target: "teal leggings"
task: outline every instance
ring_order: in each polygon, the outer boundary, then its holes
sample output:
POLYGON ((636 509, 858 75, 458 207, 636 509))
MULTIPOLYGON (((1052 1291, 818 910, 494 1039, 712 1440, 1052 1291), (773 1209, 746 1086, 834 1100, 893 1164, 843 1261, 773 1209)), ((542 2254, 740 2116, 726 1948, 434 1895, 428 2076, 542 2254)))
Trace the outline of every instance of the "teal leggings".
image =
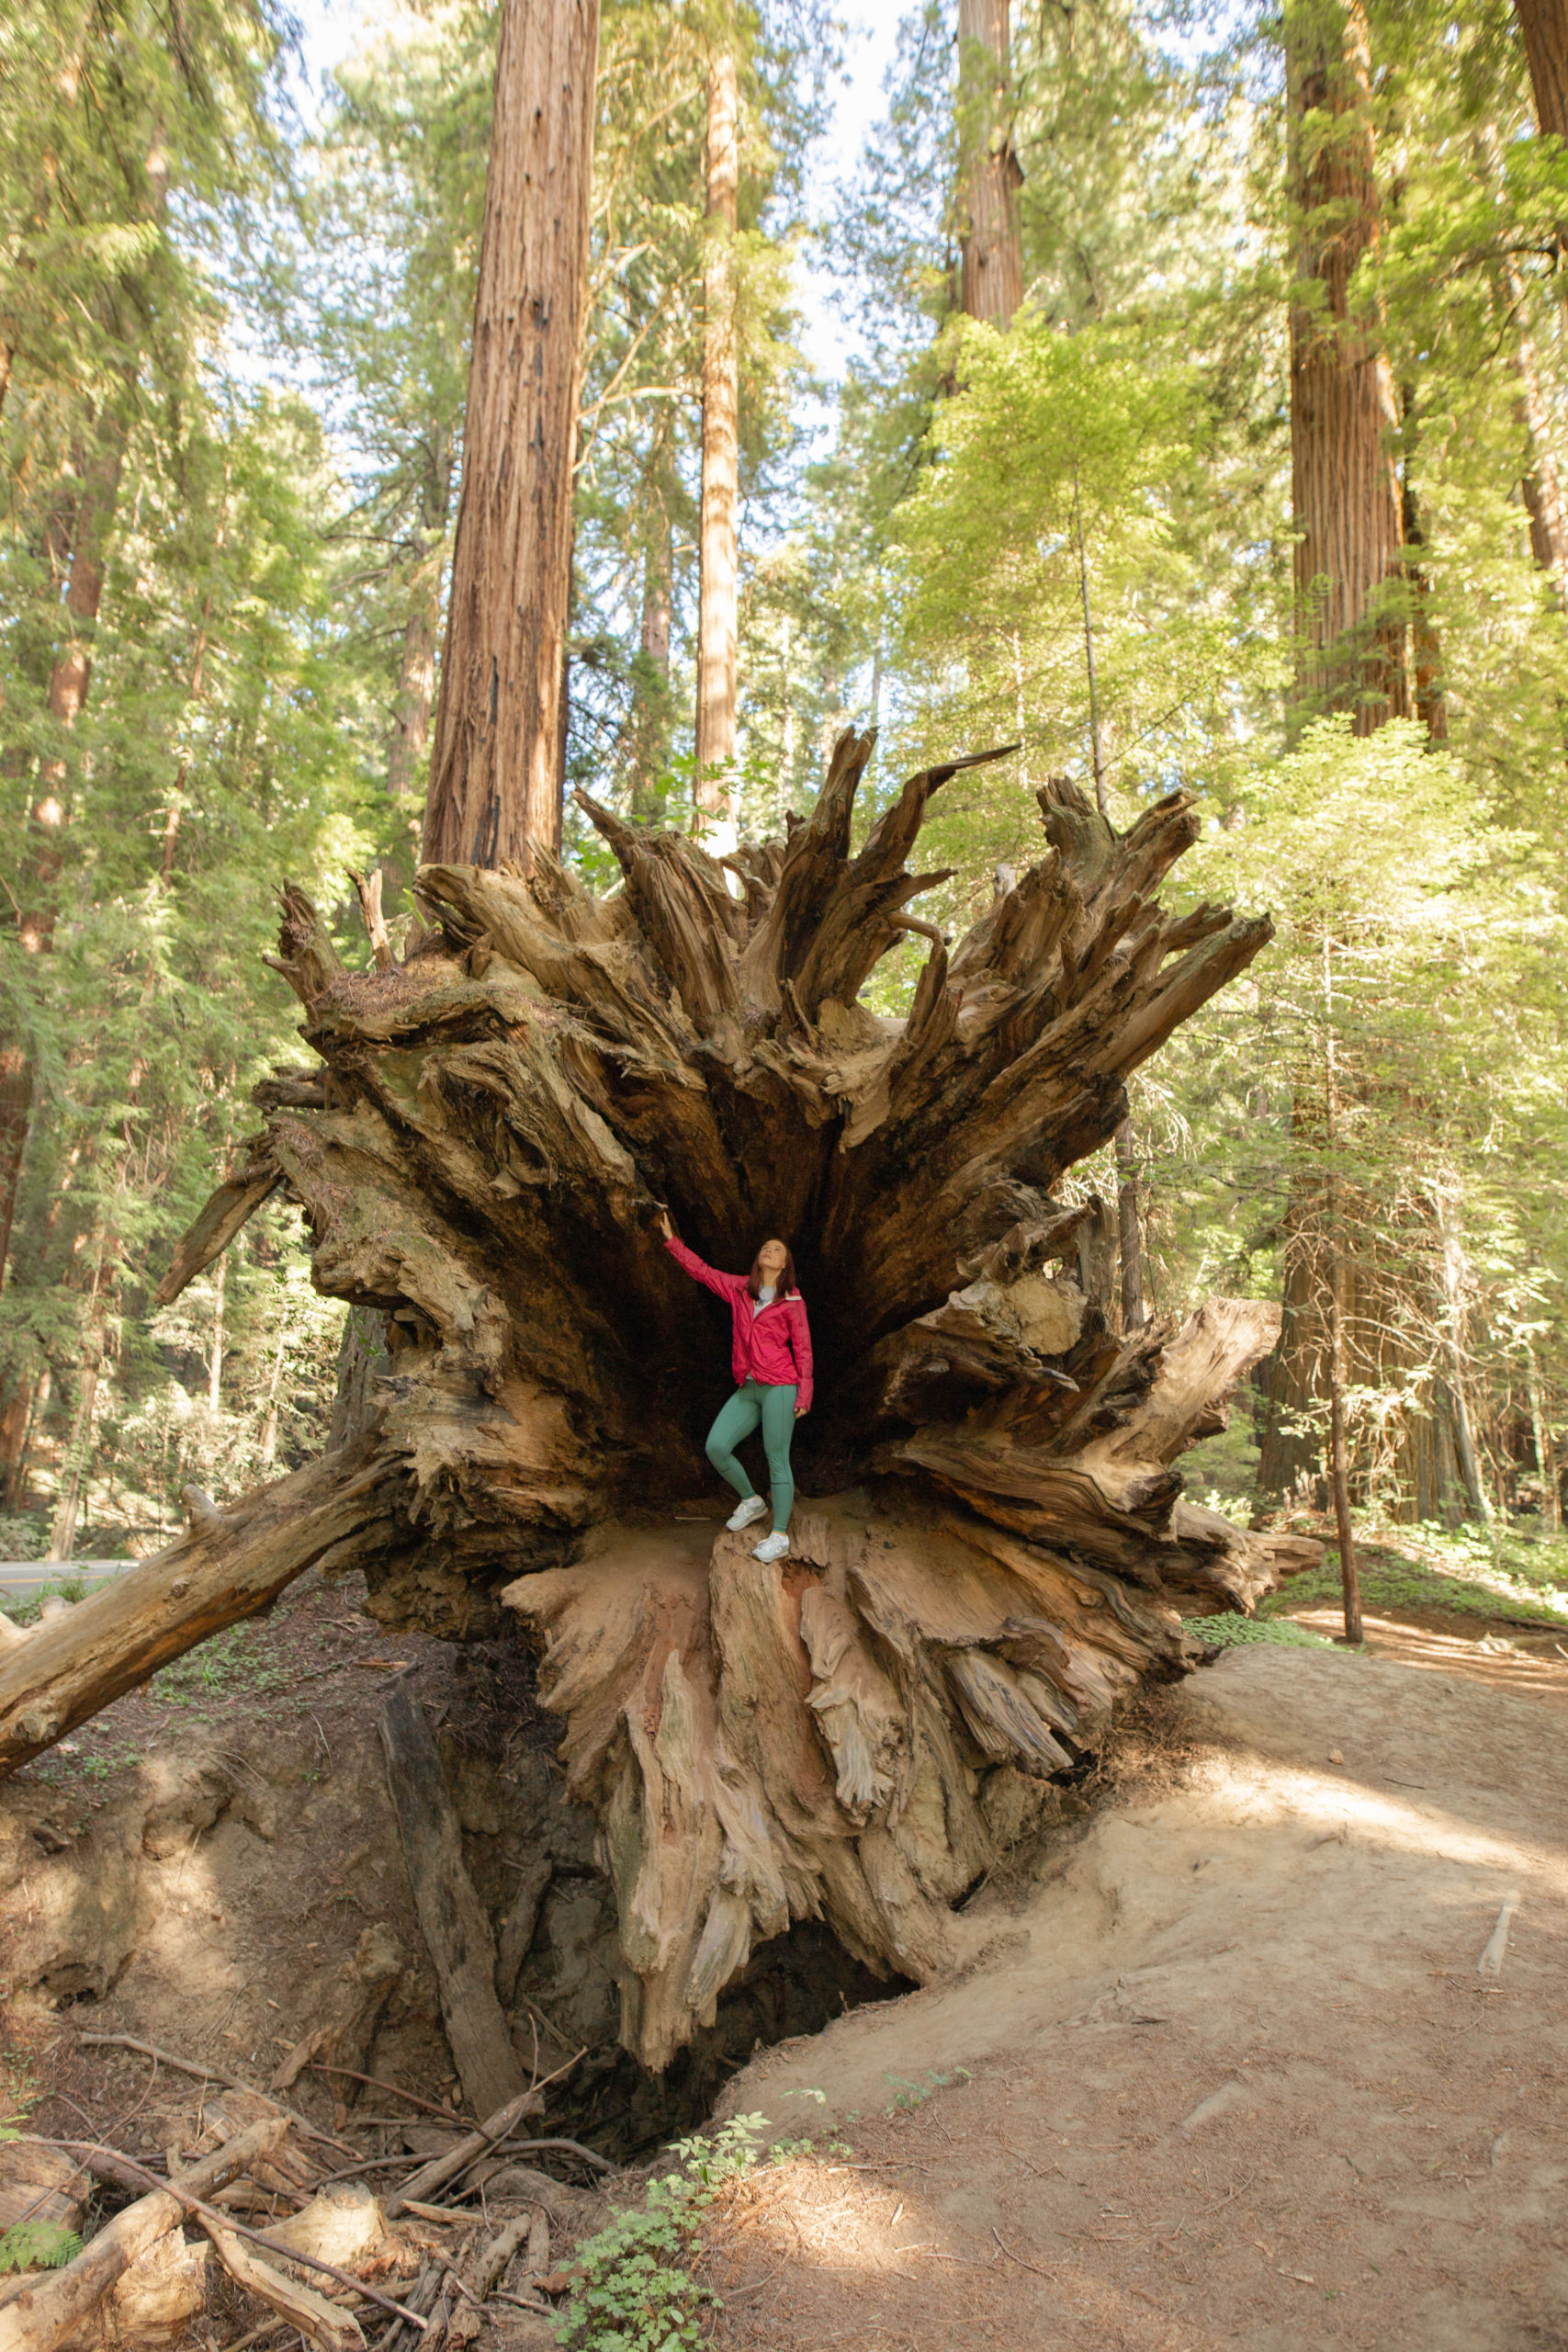
POLYGON ((777 1532, 786 1531, 793 1507, 795 1490, 789 1458, 797 1392, 795 1385, 762 1385, 750 1379, 723 1405, 707 1436, 705 1450, 710 1463, 743 1499, 750 1498, 755 1491, 734 1450, 761 1425, 770 1476, 773 1529, 777 1532))

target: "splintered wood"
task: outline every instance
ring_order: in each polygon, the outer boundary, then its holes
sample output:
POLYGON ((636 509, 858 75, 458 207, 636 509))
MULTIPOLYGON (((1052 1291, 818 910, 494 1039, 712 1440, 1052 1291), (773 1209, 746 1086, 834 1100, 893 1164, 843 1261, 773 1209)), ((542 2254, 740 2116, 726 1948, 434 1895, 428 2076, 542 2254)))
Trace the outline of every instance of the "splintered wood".
MULTIPOLYGON (((494 1635, 510 1609, 544 1648, 543 1699, 564 1717, 572 1789, 597 1806, 620 1912, 626 2046, 659 2066, 694 2033, 757 1942, 817 1916, 873 1969, 927 1980, 947 1965, 946 1911, 1028 1825, 1046 1781, 1076 1765, 1122 1694, 1190 1657, 1180 1613, 1248 1606, 1316 1549, 1249 1533, 1180 1499, 1179 1450, 1223 1423, 1225 1394, 1275 1340, 1277 1309, 1233 1301, 1123 1333, 1113 1310, 1114 1217, 1052 1189, 1122 1120, 1126 1077, 1265 945, 1269 923, 1207 905, 1168 916, 1155 894, 1198 828, 1190 795, 1169 795, 1121 836, 1063 779, 1039 792, 1045 851, 953 949, 908 903, 940 876, 908 870, 930 798, 978 754, 912 776, 853 849, 851 818, 873 738, 843 734, 811 817, 718 865, 683 835, 630 825, 580 792, 622 876, 603 899, 537 847, 528 873, 433 864, 416 887, 427 922, 400 965, 378 933, 373 969, 348 970, 310 901, 286 888, 277 968, 299 998, 319 1072, 292 1066, 256 1090, 264 1125, 180 1251, 165 1293, 192 1278, 275 1185, 303 1210, 318 1287, 383 1316, 389 1356, 363 1445, 302 1473, 298 1505, 251 1537, 269 1488, 124 1580, 86 1659, 55 1628, 0 1655, 0 1763, 31 1752, 128 1680, 110 1653, 122 1634, 139 1674, 217 1623, 224 1556, 270 1544, 278 1573, 250 1567, 242 1614, 309 1562, 363 1566, 377 1617, 452 1638, 494 1635), (804 1506, 788 1570, 762 1572, 740 1542, 685 1541, 675 1516, 712 1485, 701 1441, 728 1385, 728 1336, 657 1241, 658 1210, 709 1261, 743 1268, 767 1235, 790 1241, 813 1322, 818 1396, 795 1441, 804 1506), (912 933, 930 946, 907 1018, 875 1016, 858 997, 880 956, 912 933)), ((514 1932, 469 1969, 514 1973, 514 1932)))

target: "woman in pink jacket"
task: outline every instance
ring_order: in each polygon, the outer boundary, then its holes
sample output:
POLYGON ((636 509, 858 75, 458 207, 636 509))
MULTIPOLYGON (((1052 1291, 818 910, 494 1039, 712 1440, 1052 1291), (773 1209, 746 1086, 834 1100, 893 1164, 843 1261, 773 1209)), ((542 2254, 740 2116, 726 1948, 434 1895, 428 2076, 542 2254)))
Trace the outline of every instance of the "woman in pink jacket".
POLYGON ((769 1508, 756 1493, 734 1450, 761 1425, 771 1480, 773 1531, 754 1550, 755 1558, 770 1563, 786 1556, 794 1489, 789 1456, 794 1422, 810 1408, 813 1372, 809 1329, 788 1248, 776 1238, 764 1241, 748 1275, 729 1275, 707 1265, 675 1237, 668 1216, 661 1214, 659 1222, 667 1250, 690 1275, 729 1303, 732 1315, 732 1370, 737 1390, 721 1408, 705 1441, 708 1459, 741 1498, 726 1525, 736 1532, 754 1523, 769 1508))

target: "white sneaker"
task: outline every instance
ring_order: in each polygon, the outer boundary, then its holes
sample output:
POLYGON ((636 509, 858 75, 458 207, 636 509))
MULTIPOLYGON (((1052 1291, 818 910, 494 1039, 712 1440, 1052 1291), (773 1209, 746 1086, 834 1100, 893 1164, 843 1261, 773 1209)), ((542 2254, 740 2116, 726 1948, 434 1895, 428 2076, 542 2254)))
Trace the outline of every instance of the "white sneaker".
POLYGON ((787 1556, 790 1549, 790 1540, 787 1532, 775 1532, 769 1534, 753 1551, 753 1556, 760 1562, 772 1563, 787 1556))
POLYGON ((730 1532, 739 1532, 752 1524, 766 1512, 768 1506, 763 1498, 755 1495, 740 1502, 725 1524, 730 1532))

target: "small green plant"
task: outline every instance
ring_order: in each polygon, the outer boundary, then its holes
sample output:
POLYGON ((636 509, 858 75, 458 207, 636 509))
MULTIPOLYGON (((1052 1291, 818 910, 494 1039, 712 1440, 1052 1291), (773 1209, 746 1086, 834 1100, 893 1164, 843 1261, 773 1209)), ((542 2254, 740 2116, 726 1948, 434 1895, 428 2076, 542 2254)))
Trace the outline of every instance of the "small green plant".
POLYGON ((929 2070, 923 2084, 887 2073, 883 2079, 895 2087, 895 2096, 886 2113, 890 2116, 898 2111, 913 2111, 936 2089, 948 2086, 955 2081, 973 2079, 969 2069, 959 2067, 950 2074, 940 2074, 929 2070))
POLYGON ((48 1539, 48 1521, 42 1513, 0 1513, 0 1557, 9 1561, 28 1561, 41 1558, 48 1539))
POLYGON ((1237 1612, 1222 1612, 1215 1615, 1184 1620, 1184 1628, 1192 1638, 1207 1645, 1224 1647, 1258 1644, 1297 1646, 1332 1646, 1321 1636, 1284 1618, 1247 1617, 1237 1612))
POLYGON ((167 1703, 188 1708, 217 1694, 262 1693, 276 1688, 288 1679, 282 1668, 262 1663, 256 1655, 256 1628, 240 1623, 213 1636, 156 1674, 151 1686, 153 1695, 167 1703))
POLYGON ((577 2352, 686 2352, 703 2342, 703 2308, 719 2301, 691 2275, 690 2257, 701 2213, 726 2181, 751 2166, 762 2143, 765 2118, 756 2114, 734 2119, 711 2139, 694 2135, 672 2145, 677 2169, 649 2181, 642 2208, 626 2210, 577 2250, 570 2298, 552 2324, 558 2343, 577 2352))
POLYGON ((82 2242, 78 2233, 56 2222, 39 2220, 20 2222, 0 2235, 0 2275, 33 2269, 64 2267, 81 2250, 82 2242))

